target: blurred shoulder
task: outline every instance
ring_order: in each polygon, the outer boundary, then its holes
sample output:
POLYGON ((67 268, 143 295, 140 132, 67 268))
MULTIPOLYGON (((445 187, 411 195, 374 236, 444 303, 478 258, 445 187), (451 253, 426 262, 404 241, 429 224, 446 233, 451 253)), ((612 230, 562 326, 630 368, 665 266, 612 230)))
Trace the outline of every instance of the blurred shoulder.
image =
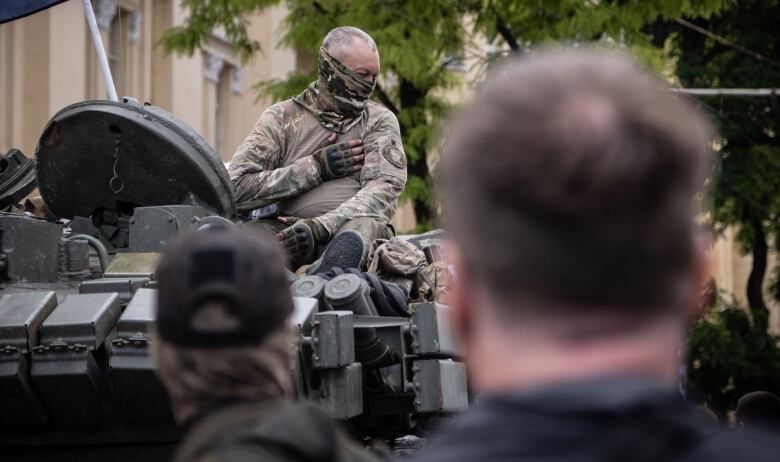
POLYGON ((755 462, 774 461, 780 460, 780 434, 775 432, 756 430, 724 430, 708 438, 691 452, 690 457, 684 460, 695 462, 720 462, 740 460, 755 462))

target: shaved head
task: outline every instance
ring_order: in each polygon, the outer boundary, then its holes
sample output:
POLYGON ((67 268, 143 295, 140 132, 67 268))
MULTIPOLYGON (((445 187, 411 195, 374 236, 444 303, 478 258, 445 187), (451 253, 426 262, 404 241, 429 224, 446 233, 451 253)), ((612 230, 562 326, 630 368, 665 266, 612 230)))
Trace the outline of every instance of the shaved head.
POLYGON ((370 81, 375 81, 380 71, 380 64, 378 50, 375 42, 370 35, 358 28, 349 26, 334 28, 324 38, 322 46, 329 54, 362 77, 370 81))
POLYGON ((377 47, 375 42, 370 35, 358 28, 350 26, 346 26, 333 29, 324 38, 322 46, 334 57, 338 57, 337 54, 349 49, 352 44, 354 39, 358 39, 364 43, 372 51, 377 52, 377 47))

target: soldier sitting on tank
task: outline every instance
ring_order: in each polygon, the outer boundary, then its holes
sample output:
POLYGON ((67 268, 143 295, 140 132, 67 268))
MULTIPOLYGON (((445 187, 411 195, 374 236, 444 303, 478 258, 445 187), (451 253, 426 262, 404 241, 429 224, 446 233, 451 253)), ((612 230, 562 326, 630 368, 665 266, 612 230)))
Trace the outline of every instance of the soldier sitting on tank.
POLYGON ((289 319, 293 305, 281 251, 273 238, 242 229, 221 227, 207 229, 180 236, 168 244, 158 267, 159 293, 152 351, 161 378, 170 395, 174 416, 188 431, 175 456, 175 461, 238 461, 251 460, 282 461, 354 461, 375 460, 372 456, 346 439, 336 428, 330 417, 310 404, 292 401, 291 350, 293 335, 289 319))
POLYGON ((280 217, 275 220, 259 220, 256 224, 277 234, 290 256, 294 267, 310 263, 324 252, 320 270, 335 266, 355 267, 364 262, 368 247, 374 239, 392 237, 392 228, 388 225, 407 180, 406 161, 397 120, 391 111, 369 100, 380 70, 379 56, 375 42, 368 34, 354 27, 338 27, 327 34, 319 52, 318 78, 296 97, 273 105, 262 114, 254 129, 236 151, 229 167, 239 211, 243 213, 276 203, 280 217))

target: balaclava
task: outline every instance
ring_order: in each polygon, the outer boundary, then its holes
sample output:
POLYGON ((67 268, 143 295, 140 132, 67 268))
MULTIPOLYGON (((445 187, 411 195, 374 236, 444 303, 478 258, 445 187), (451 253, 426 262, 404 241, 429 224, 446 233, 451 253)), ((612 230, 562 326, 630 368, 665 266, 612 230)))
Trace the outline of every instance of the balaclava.
POLYGON ((375 82, 370 81, 358 75, 328 53, 325 49, 321 47, 319 55, 318 79, 310 84, 307 89, 295 97, 294 101, 300 104, 312 113, 326 129, 339 133, 343 133, 350 129, 360 118, 369 98, 375 87, 375 82))

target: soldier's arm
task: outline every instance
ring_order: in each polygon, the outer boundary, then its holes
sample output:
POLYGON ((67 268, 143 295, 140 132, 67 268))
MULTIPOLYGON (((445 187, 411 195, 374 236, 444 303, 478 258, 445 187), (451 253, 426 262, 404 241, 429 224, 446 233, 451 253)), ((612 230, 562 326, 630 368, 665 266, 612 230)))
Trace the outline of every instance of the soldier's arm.
POLYGON ((253 130, 238 148, 231 161, 228 170, 234 190, 238 210, 250 210, 270 204, 282 199, 294 197, 321 183, 321 177, 315 160, 310 156, 302 157, 286 167, 281 167, 284 139, 282 123, 283 119, 283 109, 277 104, 264 111, 253 130))
POLYGON ((389 222, 396 210, 398 199, 404 188, 407 180, 406 161, 397 120, 392 113, 387 112, 366 135, 364 141, 365 160, 361 176, 362 188, 356 195, 346 201, 337 208, 315 219, 320 222, 332 236, 340 226, 349 220, 361 217, 368 217, 385 224, 389 222))

